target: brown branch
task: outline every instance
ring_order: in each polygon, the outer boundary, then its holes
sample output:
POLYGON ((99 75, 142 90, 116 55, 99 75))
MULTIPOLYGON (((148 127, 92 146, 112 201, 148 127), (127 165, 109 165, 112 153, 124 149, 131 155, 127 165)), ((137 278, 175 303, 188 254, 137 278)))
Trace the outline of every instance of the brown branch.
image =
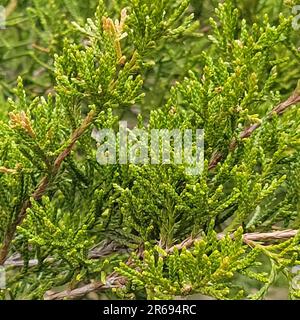
MULTIPOLYGON (((290 229, 289 230, 285 230, 277 231, 266 233, 247 233, 243 235, 243 240, 245 243, 249 243, 250 241, 259 242, 264 242, 280 240, 286 240, 291 238, 295 236, 298 232, 298 230, 294 230, 290 229)), ((192 238, 190 237, 179 244, 175 245, 167 250, 167 253, 171 253, 174 252, 175 248, 178 250, 182 250, 184 248, 190 248, 195 242, 196 241, 201 239, 201 237, 196 238, 192 238)), ((220 233, 216 236, 219 240, 225 237, 225 235, 226 234, 220 233)), ((232 239, 234 236, 232 233, 231 235, 232 239)))
MULTIPOLYGON (((91 111, 84 120, 80 127, 74 131, 71 137, 70 141, 67 146, 59 155, 55 161, 53 165, 53 169, 51 174, 44 176, 40 182, 36 189, 30 197, 35 200, 40 200, 47 190, 49 186, 51 180, 56 176, 59 171, 61 165, 65 158, 69 155, 73 148, 76 142, 83 134, 92 122, 94 118, 95 112, 91 111)), ((5 235, 3 243, 0 249, 0 265, 3 265, 7 257, 9 251, 10 245, 14 237, 17 228, 22 222, 26 216, 27 211, 31 206, 31 200, 27 199, 23 204, 18 215, 16 220, 12 223, 8 229, 7 233, 5 235)))
POLYGON ((88 294, 88 293, 115 288, 119 288, 123 286, 126 282, 126 280, 122 277, 116 275, 116 273, 112 273, 106 280, 105 284, 99 281, 95 281, 87 285, 71 290, 66 290, 59 292, 49 291, 48 290, 44 296, 45 301, 46 300, 55 300, 74 299, 82 297, 88 294))
MULTIPOLYGON (((107 277, 105 284, 99 281, 96 281, 78 288, 71 290, 66 290, 59 292, 47 291, 43 299, 50 300, 55 300, 74 299, 82 297, 89 293, 102 291, 108 289, 115 288, 119 288, 123 287, 126 283, 126 278, 118 276, 114 271, 112 274, 107 277)), ((265 242, 277 240, 287 240, 295 236, 298 232, 298 230, 284 230, 280 231, 276 231, 268 233, 247 233, 243 235, 243 241, 248 244, 250 242, 256 241, 259 242, 265 242)), ((172 247, 167 250, 167 254, 171 254, 174 250, 176 248, 181 251, 184 248, 190 248, 195 242, 202 238, 190 238, 185 240, 181 243, 172 247)), ((217 235, 218 240, 224 238, 224 234, 221 233, 217 235)), ((130 259, 127 263, 127 266, 131 264, 130 259)), ((230 236, 233 238, 233 235, 230 236)))
MULTIPOLYGON (((296 104, 300 102, 300 92, 298 88, 297 88, 289 98, 285 101, 276 106, 272 111, 268 114, 267 119, 271 119, 274 115, 281 115, 291 106, 296 104)), ((261 125, 261 123, 256 123, 251 126, 247 127, 240 135, 240 139, 245 139, 251 136, 255 130, 259 128, 261 125)), ((221 160, 222 160, 223 156, 220 152, 215 152, 212 156, 212 157, 209 164, 209 170, 210 170, 214 169, 221 160)), ((235 150, 238 144, 238 142, 235 138, 231 143, 229 148, 231 152, 232 151, 235 150)))
MULTIPOLYGON (((115 253, 121 254, 125 254, 130 252, 130 249, 119 244, 113 241, 104 241, 104 242, 99 245, 101 246, 98 245, 91 249, 88 254, 88 259, 94 260, 97 259, 103 258, 111 255, 115 253)), ((5 261, 4 266, 7 267, 22 267, 26 264, 25 263, 23 259, 21 259, 21 255, 19 253, 15 253, 12 255, 5 261)), ((37 259, 30 259, 28 262, 28 266, 31 267, 37 266, 39 262, 37 259)), ((43 261, 46 262, 50 263, 54 261, 54 258, 50 256, 43 261)))
POLYGON ((245 234, 242 239, 246 242, 248 241, 265 242, 277 240, 287 240, 296 236, 299 231, 297 230, 287 229, 289 230, 281 230, 268 233, 251 233, 245 234))
MULTIPOLYGON (((270 119, 275 115, 281 115, 291 106, 296 104, 300 102, 300 95, 299 90, 295 90, 291 96, 285 101, 276 106, 268 115, 268 119, 270 119)), ((240 138, 243 139, 250 137, 253 132, 262 125, 260 124, 262 123, 257 123, 247 128, 241 133, 240 138)))
MULTIPOLYGON (((119 276, 116 272, 112 272, 105 280, 105 284, 101 281, 93 281, 90 283, 81 287, 74 289, 65 290, 60 292, 57 292, 50 290, 45 293, 44 298, 46 300, 55 300, 74 299, 82 297, 89 293, 102 291, 107 289, 118 288, 122 287, 127 283, 126 278, 119 276)), ((130 257, 126 263, 129 267, 132 263, 132 258, 130 257)), ((139 256, 141 253, 139 247, 138 254, 139 256)))

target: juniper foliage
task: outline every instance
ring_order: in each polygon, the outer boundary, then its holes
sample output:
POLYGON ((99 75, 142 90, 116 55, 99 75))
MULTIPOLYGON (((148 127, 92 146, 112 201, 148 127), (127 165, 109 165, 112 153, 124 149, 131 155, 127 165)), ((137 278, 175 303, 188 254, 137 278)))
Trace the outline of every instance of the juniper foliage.
POLYGON ((300 264, 299 246, 300 208, 300 114, 297 104, 300 100, 299 40, 292 24, 291 8, 297 2, 272 0, 266 1, 224 1, 134 0, 85 2, 61 0, 42 1, 35 0, 13 7, 14 1, 6 2, 9 12, 6 30, 1 30, 0 49, 1 90, 0 169, 0 263, 5 265, 7 273, 7 288, 0 291, 0 297, 4 299, 79 298, 91 292, 104 290, 108 297, 130 298, 169 299, 179 295, 203 294, 219 299, 264 299, 270 289, 282 276, 289 285, 289 298, 300 298, 300 292, 294 282, 293 267, 300 264), (198 176, 187 175, 185 165, 116 164, 101 166, 96 160, 97 146, 92 134, 94 129, 109 128, 117 132, 119 120, 129 120, 133 129, 205 129, 205 160, 203 172, 198 176), (72 290, 81 287, 81 292, 72 294, 72 290), (88 283, 96 283, 92 290, 88 283))

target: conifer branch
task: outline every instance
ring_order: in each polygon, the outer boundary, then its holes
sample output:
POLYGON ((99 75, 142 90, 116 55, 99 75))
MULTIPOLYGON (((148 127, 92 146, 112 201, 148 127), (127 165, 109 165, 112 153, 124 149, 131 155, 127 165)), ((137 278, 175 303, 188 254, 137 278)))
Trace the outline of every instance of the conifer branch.
MULTIPOLYGON (((287 229, 289 230, 284 230, 271 232, 267 233, 246 233, 243 237, 244 242, 247 243, 250 241, 263 242, 273 241, 280 240, 286 240, 291 238, 295 236, 298 232, 298 230, 287 229)), ((106 246, 101 247, 99 250, 92 249, 89 254, 89 259, 97 259, 105 257, 111 254, 116 252, 121 253, 130 252, 123 247, 112 246, 111 243, 106 246)), ((173 246, 166 250, 167 253, 171 253, 174 252, 174 249, 181 250, 184 248, 189 248, 193 245, 195 241, 202 239, 200 238, 188 238, 179 244, 173 246)), ((12 256, 3 264, 7 267, 21 267, 25 265, 24 260, 18 259, 19 257, 12 256)), ((31 259, 28 264, 32 267, 38 264, 38 259, 31 259)), ((223 238, 225 234, 221 233, 216 236, 219 240, 223 238)), ((46 261, 51 261, 53 260, 50 256, 46 261)), ((233 237, 233 235, 230 236, 233 237)))
MULTIPOLYGON (((289 98, 275 107, 272 111, 268 114, 267 119, 270 119, 275 115, 281 116, 288 108, 300 102, 300 93, 298 87, 289 98)), ((245 139, 250 137, 256 129, 257 129, 261 126, 262 122, 258 122, 244 129, 240 135, 240 140, 245 139)), ((220 152, 216 151, 213 155, 210 161, 209 166, 209 170, 210 170, 214 169, 221 160, 222 160, 223 156, 220 152)), ((234 138, 230 145, 229 149, 231 151, 235 150, 238 144, 238 141, 234 138)))
MULTIPOLYGON (((44 176, 34 192, 31 197, 34 201, 40 200, 45 193, 49 185, 51 180, 56 176, 59 171, 61 165, 65 158, 69 155, 78 139, 84 134, 86 130, 92 122, 95 115, 95 111, 91 111, 84 120, 82 124, 79 128, 75 130, 71 137, 70 141, 66 148, 62 151, 56 159, 54 163, 52 172, 48 175, 44 176)), ((6 232, 2 246, 0 250, 0 265, 3 265, 7 257, 9 251, 10 245, 14 237, 17 228, 22 222, 26 216, 27 211, 31 206, 31 199, 27 199, 23 204, 17 217, 15 221, 9 227, 8 231, 6 232)))
MULTIPOLYGON (((300 78, 300 72, 295 68, 299 41, 291 32, 293 16, 285 9, 280 17, 262 3, 262 10, 245 10, 245 3, 229 0, 221 1, 212 18, 210 1, 168 0, 159 3, 147 0, 123 1, 121 15, 117 16, 120 6, 109 5, 103 0, 88 2, 56 0, 48 2, 34 1, 27 5, 15 0, 7 0, 7 5, 0 13, 0 29, 5 29, 0 46, 0 84, 4 89, 0 94, 0 225, 0 262, 7 270, 7 288, 0 291, 0 299, 67 299, 90 298, 89 293, 115 289, 119 297, 131 298, 164 299, 197 293, 220 299, 247 299, 253 290, 262 287, 253 299, 263 298, 280 273, 289 274, 300 259, 298 226, 299 222, 299 109, 291 106, 300 102, 300 86, 295 90, 295 79, 300 78), (202 175, 190 176, 189 162, 176 165, 177 144, 173 133, 201 129, 205 131, 205 146, 209 154, 208 167, 221 169, 211 175, 205 169, 202 175), (136 134, 135 129, 143 130, 152 141, 152 130, 170 130, 169 148, 171 163, 139 165, 136 161, 146 144, 136 134), (94 123, 101 132, 103 143, 97 145, 86 129, 94 123), (130 129, 127 143, 117 131, 119 121, 128 121, 130 129), (281 102, 265 113, 257 102, 274 101, 274 92, 281 102), (222 221, 232 220, 230 231, 225 230, 222 221), (126 153, 126 165, 120 158, 122 146, 126 153), (251 233, 246 233, 240 225, 251 225, 251 233), (87 106, 96 106, 85 120, 87 106), (249 287, 243 277, 257 281, 249 287), (279 93, 295 91, 288 99, 279 93), (289 230, 276 229, 277 225, 289 225, 289 230), (260 265, 263 259, 269 259, 271 263, 260 265), (22 75, 14 89, 17 75, 22 75), (131 116, 131 111, 138 113, 138 118, 131 116), (202 29, 197 16, 205 23, 202 29), (49 91, 56 93, 46 99, 49 91), (102 159, 110 160, 103 166, 102 159)), ((290 298, 299 298, 300 293, 290 287, 290 298)), ((188 142, 179 148, 187 155, 188 142)))
MULTIPOLYGON (((267 117, 269 119, 270 119, 275 115, 281 116, 288 108, 300 102, 300 94, 299 89, 296 89, 290 97, 286 100, 278 105, 271 111, 267 117)), ((253 132, 262 125, 260 124, 262 123, 257 123, 247 128, 241 133, 240 138, 243 139, 250 137, 253 132)), ((235 144, 231 147, 235 148, 235 144)))
MULTIPOLYGON (((109 289, 122 287, 126 284, 126 279, 117 275, 115 271, 107 277, 105 284, 101 282, 97 281, 91 283, 83 286, 72 290, 66 290, 59 292, 47 291, 44 297, 47 300, 55 300, 72 299, 76 299, 81 297, 92 292, 98 292, 109 289)), ((276 240, 282 241, 290 239, 296 236, 299 231, 289 229, 285 230, 271 232, 267 233, 247 233, 243 235, 243 240, 247 245, 251 242, 263 242, 278 241, 276 240)), ((192 247, 195 241, 202 239, 200 238, 189 238, 178 244, 173 246, 166 250, 166 254, 171 254, 174 252, 175 248, 180 251, 184 248, 188 249, 192 247)), ((222 233, 218 233, 217 238, 220 240, 226 236, 222 233)), ((232 233, 231 235, 232 239, 234 236, 232 233)), ((130 261, 126 264, 130 264, 130 261)))

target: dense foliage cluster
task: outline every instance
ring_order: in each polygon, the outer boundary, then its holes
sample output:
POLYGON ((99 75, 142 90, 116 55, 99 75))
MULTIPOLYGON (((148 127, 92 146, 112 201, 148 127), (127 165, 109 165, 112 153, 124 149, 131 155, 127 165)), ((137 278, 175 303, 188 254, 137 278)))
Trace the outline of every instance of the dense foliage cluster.
POLYGON ((219 299, 263 299, 279 280, 289 287, 289 298, 300 298, 300 284, 295 281, 294 267, 300 264, 300 113, 297 105, 300 101, 300 39, 293 25, 292 8, 298 1, 266 0, 245 1, 133 0, 107 1, 36 0, 6 1, 6 29, 0 30, 0 264, 6 267, 7 287, 0 292, 1 299, 54 299, 94 297, 90 294, 103 292, 110 297, 128 298, 171 299, 177 296, 200 294, 219 299), (97 161, 97 144, 93 137, 95 130, 106 128, 118 131, 120 119, 128 121, 131 129, 205 129, 205 157, 203 173, 189 176, 184 164, 124 164, 100 165, 97 161))

